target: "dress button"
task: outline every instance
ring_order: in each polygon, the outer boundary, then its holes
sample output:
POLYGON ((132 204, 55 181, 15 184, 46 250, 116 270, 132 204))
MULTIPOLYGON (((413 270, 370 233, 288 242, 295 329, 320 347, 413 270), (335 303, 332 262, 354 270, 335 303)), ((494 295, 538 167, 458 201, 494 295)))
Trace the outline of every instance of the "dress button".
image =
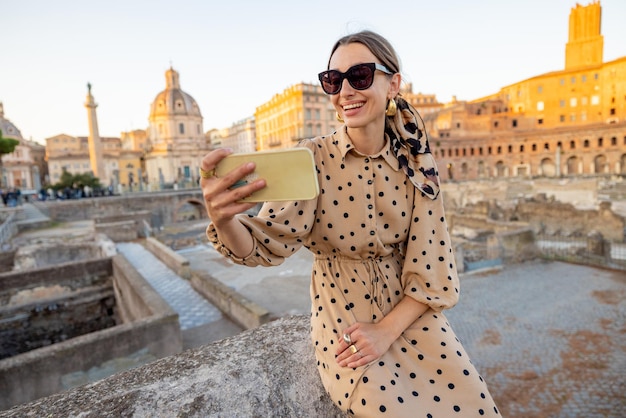
POLYGON ((369 179, 371 180, 368 180, 368 185, 369 185, 373 184, 373 180, 369 179))
POLYGON ((370 235, 373 235, 371 236, 375 235, 375 231, 370 231, 370 235))
POLYGON ((369 204, 368 207, 368 209, 373 209, 373 205, 371 204, 369 204))
POLYGON ((369 158, 366 158, 365 161, 365 163, 369 163, 369 158))

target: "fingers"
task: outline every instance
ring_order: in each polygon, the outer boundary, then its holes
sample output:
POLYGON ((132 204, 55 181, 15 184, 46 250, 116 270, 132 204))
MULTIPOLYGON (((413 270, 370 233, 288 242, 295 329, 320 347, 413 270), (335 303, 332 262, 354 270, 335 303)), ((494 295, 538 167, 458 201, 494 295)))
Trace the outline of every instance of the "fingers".
POLYGON ((224 148, 215 150, 207 154, 202 158, 200 166, 201 186, 208 216, 215 222, 227 221, 235 215, 250 209, 257 204, 253 202, 244 202, 241 200, 267 185, 262 178, 249 183, 240 181, 255 170, 254 163, 243 164, 227 173, 218 177, 214 175, 214 171, 222 159, 231 154, 232 150, 224 148))
POLYGON ((232 153, 232 149, 228 148, 219 148, 205 155, 202 159, 200 164, 200 168, 205 171, 210 171, 214 169, 221 160, 232 153))
POLYGON ((366 354, 358 348, 357 344, 355 343, 349 346, 338 355, 337 356, 336 360, 341 367, 348 367, 352 368, 361 366, 366 364, 374 359, 374 357, 366 354))

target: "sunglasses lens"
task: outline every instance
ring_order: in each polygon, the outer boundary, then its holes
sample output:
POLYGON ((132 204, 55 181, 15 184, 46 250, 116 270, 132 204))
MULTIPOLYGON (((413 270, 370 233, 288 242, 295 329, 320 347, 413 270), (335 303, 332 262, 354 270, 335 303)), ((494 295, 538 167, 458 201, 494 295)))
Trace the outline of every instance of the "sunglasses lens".
POLYGON ((370 67, 366 65, 357 65, 350 68, 347 76, 348 80, 352 87, 358 90, 364 90, 370 88, 373 82, 374 73, 370 67))
POLYGON ((342 77, 341 73, 335 70, 328 70, 330 71, 323 72, 320 76, 320 81, 324 91, 328 94, 335 94, 339 92, 341 88, 342 81, 342 77))

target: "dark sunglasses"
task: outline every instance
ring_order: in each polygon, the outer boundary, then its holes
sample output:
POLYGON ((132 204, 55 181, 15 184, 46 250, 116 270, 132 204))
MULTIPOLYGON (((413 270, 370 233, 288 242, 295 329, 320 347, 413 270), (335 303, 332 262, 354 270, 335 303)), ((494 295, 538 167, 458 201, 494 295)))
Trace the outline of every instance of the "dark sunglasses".
POLYGON ((375 71, 378 70, 390 75, 394 74, 381 64, 375 63, 364 63, 352 66, 345 72, 341 72, 337 70, 329 70, 319 73, 318 77, 321 83, 322 88, 326 94, 333 95, 338 94, 342 88, 343 80, 347 79, 350 85, 357 90, 366 90, 373 84, 375 71))

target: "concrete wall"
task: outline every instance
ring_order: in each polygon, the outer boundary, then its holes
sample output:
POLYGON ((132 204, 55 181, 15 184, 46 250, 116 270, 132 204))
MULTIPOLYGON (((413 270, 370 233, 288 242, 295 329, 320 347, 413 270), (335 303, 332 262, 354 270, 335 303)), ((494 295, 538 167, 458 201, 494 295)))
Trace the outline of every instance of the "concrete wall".
POLYGON ((140 210, 138 211, 121 213, 94 218, 94 226, 97 232, 101 232, 107 234, 114 242, 131 241, 140 237, 144 238, 150 234, 149 228, 151 220, 151 213, 147 210, 140 210))
POLYGON ((514 214, 521 221, 527 222, 535 233, 557 234, 566 236, 571 235, 586 236, 593 232, 599 232, 606 239, 612 241, 623 242, 626 223, 625 218, 612 212, 610 202, 602 202, 598 210, 577 210, 573 205, 539 198, 533 199, 521 202, 516 206, 514 214))
MULTIPOLYGON (((57 280, 61 277, 70 277, 68 272, 78 273, 82 272, 87 279, 93 275, 88 266, 97 265, 108 269, 113 275, 119 312, 128 322, 103 330, 14 356, 0 361, 0 410, 68 389, 65 378, 73 373, 97 368, 112 360, 122 358, 141 351, 146 351, 150 358, 159 358, 180 352, 182 348, 182 338, 177 314, 160 297, 122 255, 117 255, 112 258, 95 262, 61 266, 66 276, 57 275, 53 272, 52 278, 57 280)), ((33 286, 45 280, 43 271, 37 271, 26 285, 33 286)), ((19 284, 15 279, 0 274, 0 282, 6 292, 8 283, 19 284)), ((73 279, 67 279, 68 284, 77 279, 76 275, 73 279)))
POLYGON ((189 350, 113 376, 90 385, 80 387, 23 405, 0 414, 4 417, 47 416, 83 416, 182 417, 345 417, 334 405, 323 389, 316 366, 309 331, 309 315, 302 315, 281 319, 221 341, 195 349, 189 350))
MULTIPOLYGON (((34 203, 38 209, 52 220, 62 222, 103 218, 105 222, 111 222, 119 215, 139 214, 147 211, 150 216, 146 216, 151 227, 158 227, 176 222, 178 218, 178 211, 187 203, 203 206, 203 198, 200 188, 175 191, 151 192, 144 192, 130 193, 118 196, 67 200, 63 201, 38 201, 34 203)), ((197 214, 205 219, 207 215, 204 210, 200 210, 197 214)))

